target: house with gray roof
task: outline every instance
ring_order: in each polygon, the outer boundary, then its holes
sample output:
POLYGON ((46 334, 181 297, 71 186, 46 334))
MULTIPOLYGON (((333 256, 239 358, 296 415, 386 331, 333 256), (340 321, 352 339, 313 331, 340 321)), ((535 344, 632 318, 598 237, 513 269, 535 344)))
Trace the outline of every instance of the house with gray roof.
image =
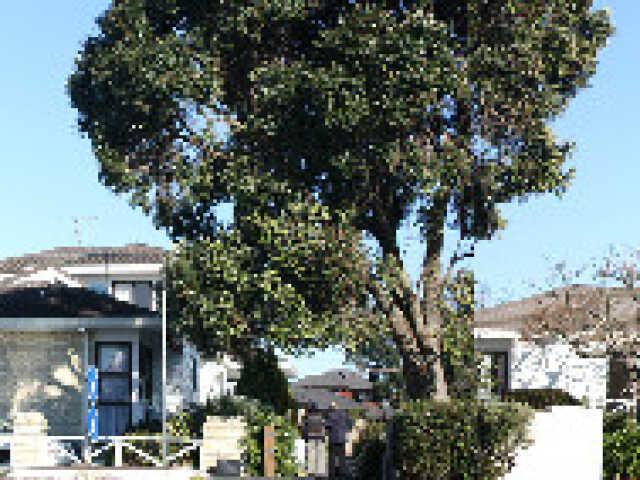
POLYGON ((373 384, 358 373, 345 369, 332 369, 321 374, 305 376, 296 382, 290 384, 293 397, 301 407, 309 407, 312 403, 321 410, 327 410, 333 401, 336 405, 336 408, 344 410, 355 410, 364 411, 369 418, 379 418, 385 415, 391 415, 391 407, 381 405, 372 401, 373 384))
POLYGON ((507 302, 493 307, 476 310, 474 321, 475 347, 483 356, 483 375, 493 381, 492 393, 484 389, 480 395, 500 394, 512 389, 562 389, 581 401, 585 399, 589 406, 602 408, 613 405, 635 406, 637 402, 637 385, 633 385, 633 372, 637 370, 636 361, 632 358, 638 346, 638 329, 640 317, 640 291, 587 285, 570 285, 517 301, 507 302))
MULTIPOLYGON (((128 428, 146 420, 160 419, 162 408, 162 348, 161 287, 163 279, 163 262, 169 252, 161 248, 140 244, 131 244, 120 247, 66 247, 0 260, 0 385, 0 425, 2 431, 11 433, 15 420, 35 412, 46 420, 49 436, 86 436, 89 430, 88 375, 92 368, 97 369, 97 432, 101 435, 122 435, 128 428)), ((166 410, 170 415, 194 403, 204 404, 208 398, 234 393, 242 365, 222 352, 215 358, 204 358, 186 338, 169 339, 167 350, 166 410)), ((283 363, 283 369, 288 378, 297 375, 288 364, 283 363)), ((9 448, 11 442, 0 437, 0 450, 9 448)))

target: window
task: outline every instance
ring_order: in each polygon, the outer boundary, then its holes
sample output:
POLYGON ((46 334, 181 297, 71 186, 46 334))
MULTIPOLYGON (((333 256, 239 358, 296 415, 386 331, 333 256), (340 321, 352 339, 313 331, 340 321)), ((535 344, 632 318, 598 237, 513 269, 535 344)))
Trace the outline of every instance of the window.
POLYGON ((102 282, 94 281, 90 281, 88 284, 87 288, 91 291, 96 292, 94 293, 107 294, 108 292, 108 288, 106 283, 102 282))
POLYGON ((485 363, 490 365, 488 371, 491 384, 491 393, 495 396, 502 398, 508 389, 508 357, 507 352, 490 352, 484 353, 485 363))
POLYGON ((140 390, 141 388, 140 396, 141 400, 146 400, 151 402, 153 397, 153 376, 152 371, 153 357, 153 353, 151 348, 141 343, 139 347, 140 357, 139 361, 140 381, 140 390))
POLYGON ((192 360, 192 383, 193 391, 196 392, 197 390, 197 372, 198 374, 197 365, 197 359, 194 357, 192 360))
POLYGON ((131 423, 131 343, 96 342, 96 363, 98 367, 98 387, 99 435, 119 435, 125 432, 131 423))
POLYGON ((131 303, 143 308, 150 309, 152 308, 152 282, 148 281, 132 281, 128 282, 124 281, 113 281, 113 295, 120 301, 131 303))
POLYGON ((609 358, 609 368, 607 380, 607 398, 614 399, 633 399, 631 372, 624 357, 618 354, 609 358))

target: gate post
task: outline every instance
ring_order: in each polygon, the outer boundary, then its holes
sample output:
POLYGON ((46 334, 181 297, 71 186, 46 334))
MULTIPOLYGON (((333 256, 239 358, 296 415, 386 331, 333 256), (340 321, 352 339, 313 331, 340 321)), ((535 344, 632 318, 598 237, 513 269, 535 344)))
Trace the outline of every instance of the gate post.
POLYGON ((47 431, 47 420, 41 412, 19 412, 16 416, 14 423, 13 433, 10 440, 11 458, 10 462, 12 468, 29 467, 53 466, 54 460, 53 456, 49 454, 47 431))
POLYGON ((116 439, 114 442, 114 466, 117 467, 121 467, 122 465, 122 444, 120 440, 116 439))
POLYGON ((263 463, 264 467, 263 475, 266 477, 275 477, 275 431, 274 426, 264 426, 264 438, 263 463))
POLYGON ((202 444, 200 450, 200 469, 203 473, 207 472, 209 468, 217 467, 218 460, 242 460, 242 451, 238 443, 240 439, 246 436, 248 432, 246 423, 242 417, 221 418, 219 417, 209 416, 203 426, 203 433, 202 444))

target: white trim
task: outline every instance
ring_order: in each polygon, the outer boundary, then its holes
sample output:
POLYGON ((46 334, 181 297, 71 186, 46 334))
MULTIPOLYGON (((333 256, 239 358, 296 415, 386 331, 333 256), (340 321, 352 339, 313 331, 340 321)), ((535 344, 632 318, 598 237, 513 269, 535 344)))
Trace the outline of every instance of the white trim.
POLYGON ((45 269, 35 271, 26 275, 17 276, 13 279, 12 286, 18 286, 25 283, 34 282, 47 282, 51 283, 60 282, 70 287, 81 287, 82 285, 60 270, 53 267, 50 267, 45 269))
POLYGON ((477 327, 474 330, 474 338, 478 339, 481 338, 497 338, 514 339, 518 339, 522 337, 519 331, 513 330, 509 330, 497 328, 477 327))
POLYGON ((54 318, 38 317, 16 317, 0 318, 0 331, 12 330, 13 331, 38 331, 61 330, 76 330, 79 328, 104 328, 108 329, 125 328, 161 328, 161 319, 156 316, 151 316, 147 317, 99 317, 95 318, 79 317, 58 317, 54 318))
POLYGON ((126 264, 106 262, 105 263, 84 265, 62 266, 58 268, 70 275, 105 275, 105 266, 108 265, 108 275, 137 274, 153 274, 161 276, 162 263, 136 263, 126 264))

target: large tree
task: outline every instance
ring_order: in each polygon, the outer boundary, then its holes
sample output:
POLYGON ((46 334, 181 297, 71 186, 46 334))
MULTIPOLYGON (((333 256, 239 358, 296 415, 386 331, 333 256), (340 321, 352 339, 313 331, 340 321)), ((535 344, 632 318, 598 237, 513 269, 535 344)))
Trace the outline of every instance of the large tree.
POLYGON ((596 54, 612 31, 605 11, 591 11, 591 0, 446 0, 387 2, 300 0, 279 1, 117 0, 98 21, 101 33, 87 40, 68 83, 71 99, 101 167, 100 180, 119 193, 125 193, 176 240, 183 240, 170 270, 181 326, 201 347, 234 346, 255 338, 294 351, 337 343, 353 350, 365 339, 384 332, 400 352, 409 397, 448 398, 442 338, 443 229, 450 214, 462 240, 488 239, 503 225, 497 205, 540 192, 563 193, 573 172, 563 169, 571 146, 556 139, 548 124, 596 71, 596 54), (398 244, 398 230, 415 209, 424 243, 424 260, 419 285, 411 284, 398 244), (233 203, 232 226, 221 226, 214 207, 233 203), (379 254, 370 257, 361 243, 364 237, 376 239, 379 254), (227 121, 228 135, 219 137, 214 121, 227 121))

